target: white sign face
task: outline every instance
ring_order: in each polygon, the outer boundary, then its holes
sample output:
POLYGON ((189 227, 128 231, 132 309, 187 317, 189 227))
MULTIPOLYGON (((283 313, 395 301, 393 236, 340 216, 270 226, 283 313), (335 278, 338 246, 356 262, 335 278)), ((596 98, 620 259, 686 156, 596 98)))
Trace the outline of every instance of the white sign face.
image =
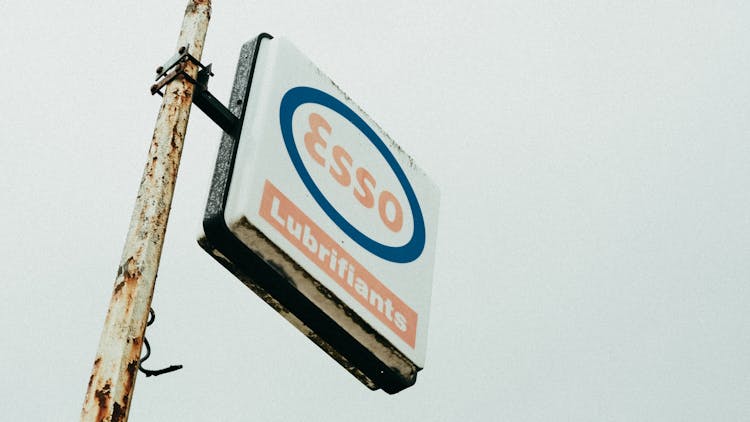
MULTIPOLYGON (((341 307, 327 303, 316 284, 320 284, 417 366, 424 367, 429 312, 439 194, 437 188, 401 149, 328 78, 287 40, 277 38, 264 41, 258 54, 224 214, 226 225, 247 247, 261 256, 287 256, 314 282, 308 288, 296 283, 298 289, 338 322, 348 314, 341 307)), ((367 330, 354 323, 341 325, 354 337, 367 344, 367 330)))

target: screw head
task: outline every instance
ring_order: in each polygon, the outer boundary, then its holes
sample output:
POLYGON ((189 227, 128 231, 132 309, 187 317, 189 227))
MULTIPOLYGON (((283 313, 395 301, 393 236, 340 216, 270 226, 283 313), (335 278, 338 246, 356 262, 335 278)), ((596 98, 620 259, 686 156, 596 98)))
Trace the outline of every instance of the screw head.
POLYGON ((182 48, 181 46, 178 52, 180 53, 178 54, 181 54, 185 53, 186 49, 184 46, 182 48))
POLYGON ((156 72, 157 74, 161 74, 162 73, 164 69, 163 70, 163 66, 160 66, 156 68, 156 72))

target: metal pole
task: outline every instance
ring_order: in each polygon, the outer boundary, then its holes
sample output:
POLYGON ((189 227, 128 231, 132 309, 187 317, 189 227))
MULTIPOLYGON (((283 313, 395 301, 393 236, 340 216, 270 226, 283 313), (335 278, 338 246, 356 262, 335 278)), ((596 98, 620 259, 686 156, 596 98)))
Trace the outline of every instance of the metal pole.
MULTIPOLYGON (((127 421, 140 359, 141 350, 175 185, 190 109, 194 87, 182 78, 177 78, 166 86, 140 186, 105 322, 81 414, 81 421, 127 421)), ((200 60, 210 15, 210 0, 190 0, 186 9, 177 47, 189 45, 189 53, 200 60)), ((196 64, 188 63, 187 72, 195 79, 198 70, 196 64)))

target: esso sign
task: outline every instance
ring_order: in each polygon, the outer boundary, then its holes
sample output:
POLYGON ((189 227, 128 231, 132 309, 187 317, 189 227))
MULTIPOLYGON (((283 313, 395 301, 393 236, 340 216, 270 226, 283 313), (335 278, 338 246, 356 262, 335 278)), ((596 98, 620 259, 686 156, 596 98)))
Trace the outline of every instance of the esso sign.
POLYGON ((412 385, 425 362, 439 202, 439 188, 404 151, 331 80, 288 40, 263 35, 243 46, 230 104, 242 121, 239 136, 222 136, 204 219, 204 235, 199 242, 204 249, 367 386, 393 393, 412 385))
POLYGON ((345 104, 323 91, 310 87, 296 87, 287 91, 282 99, 279 111, 279 121, 285 146, 294 167, 310 194, 333 222, 353 240, 367 250, 385 260, 401 263, 411 262, 419 257, 425 246, 425 227, 421 208, 413 189, 403 170, 385 143, 361 117, 345 104))

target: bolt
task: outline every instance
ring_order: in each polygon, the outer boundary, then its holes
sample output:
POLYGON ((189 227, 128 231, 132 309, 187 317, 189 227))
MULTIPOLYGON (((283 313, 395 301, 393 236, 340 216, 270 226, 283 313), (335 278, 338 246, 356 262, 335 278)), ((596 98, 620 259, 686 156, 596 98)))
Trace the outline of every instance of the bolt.
POLYGON ((243 101, 242 99, 238 99, 236 102, 237 105, 241 105, 243 101))
POLYGON ((178 54, 181 54, 185 53, 186 49, 184 46, 182 48, 181 46, 178 52, 180 53, 178 54))
POLYGON ((156 72, 157 74, 161 74, 162 73, 164 69, 163 66, 159 66, 158 68, 157 66, 156 72))

